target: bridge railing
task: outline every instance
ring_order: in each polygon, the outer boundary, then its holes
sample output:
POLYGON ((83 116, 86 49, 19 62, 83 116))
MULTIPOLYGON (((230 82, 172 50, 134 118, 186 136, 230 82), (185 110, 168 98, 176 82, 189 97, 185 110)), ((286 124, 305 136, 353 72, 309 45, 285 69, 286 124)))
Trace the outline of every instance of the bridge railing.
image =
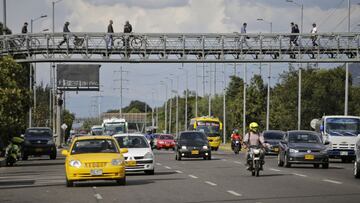
POLYGON ((202 33, 197 34, 189 33, 134 33, 128 34, 118 33, 114 33, 110 35, 106 33, 38 33, 36 34, 24 34, 6 35, 0 36, 0 55, 17 54, 24 54, 28 56, 41 55, 45 58, 64 57, 71 57, 75 55, 80 55, 84 58, 89 58, 95 56, 106 56, 117 55, 128 58, 135 56, 145 59, 155 55, 161 58, 175 57, 176 58, 184 58, 188 57, 198 59, 204 59, 209 58, 218 59, 222 59, 229 56, 238 59, 250 57, 257 59, 267 57, 278 59, 283 57, 300 58, 306 57, 319 58, 323 57, 336 58, 342 57, 355 58, 359 59, 360 33, 325 33, 313 34, 269 33, 248 34, 230 33, 210 33, 212 34, 202 33), (296 39, 297 45, 290 43, 291 39, 296 39), (314 46, 313 41, 315 37, 317 46, 314 46))

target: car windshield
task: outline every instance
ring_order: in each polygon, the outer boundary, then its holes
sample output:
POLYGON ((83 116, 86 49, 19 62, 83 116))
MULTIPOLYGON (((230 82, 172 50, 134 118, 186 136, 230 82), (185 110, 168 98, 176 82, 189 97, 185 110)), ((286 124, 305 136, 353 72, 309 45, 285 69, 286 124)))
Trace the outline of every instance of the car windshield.
POLYGON ((94 153, 117 153, 119 152, 118 149, 113 141, 114 140, 106 139, 92 139, 88 140, 79 140, 75 142, 72 148, 71 153, 71 154, 75 154, 94 153))
POLYGON ((169 135, 161 135, 159 139, 164 140, 173 140, 174 139, 173 136, 169 135))
POLYGON ((326 119, 326 132, 333 136, 357 136, 360 132, 360 120, 355 118, 330 118, 326 119))
POLYGON ((121 137, 116 137, 116 139, 118 142, 120 147, 123 148, 148 148, 149 146, 148 141, 144 138, 146 137, 140 136, 119 136, 121 137))
POLYGON ((104 131, 107 132, 111 132, 113 134, 121 133, 125 133, 125 123, 108 123, 104 125, 104 131))
POLYGON ((38 137, 41 136, 48 137, 52 136, 52 133, 50 129, 27 129, 25 133, 25 136, 28 137, 36 137, 34 136, 38 137))
POLYGON ((93 129, 91 133, 93 134, 91 135, 102 135, 103 133, 102 129, 93 129))
POLYGON ((284 134, 281 132, 265 132, 263 133, 264 139, 269 140, 279 140, 283 139, 284 134))
POLYGON ((292 133, 290 134, 289 135, 289 142, 292 143, 321 143, 320 137, 319 136, 315 134, 305 133, 292 133))
POLYGON ((200 142, 202 143, 206 142, 207 139, 206 138, 205 134, 198 132, 185 132, 180 135, 180 140, 181 142, 185 142, 200 143, 200 142))

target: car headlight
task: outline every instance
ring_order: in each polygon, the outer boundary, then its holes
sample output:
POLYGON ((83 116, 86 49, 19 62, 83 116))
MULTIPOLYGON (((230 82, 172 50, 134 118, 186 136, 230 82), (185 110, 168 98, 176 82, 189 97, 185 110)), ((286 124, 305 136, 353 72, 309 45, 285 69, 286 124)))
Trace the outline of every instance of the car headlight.
POLYGON ((164 144, 164 141, 159 141, 159 144, 164 144))
POLYGON ((78 160, 71 160, 69 163, 69 165, 76 168, 80 168, 81 166, 81 162, 78 160))
POLYGON ((144 159, 153 159, 153 154, 150 152, 149 152, 145 154, 144 159))
POLYGON ((300 150, 292 149, 290 147, 289 152, 292 153, 298 153, 299 151, 300 150))
POLYGON ((203 148, 204 150, 208 150, 208 146, 204 145, 206 146, 203 146, 203 148))
POLYGON ((122 159, 112 159, 111 164, 114 166, 118 166, 122 164, 124 160, 122 159))
POLYGON ((186 150, 188 148, 185 146, 181 146, 181 150, 182 149, 186 150))
POLYGON ((47 144, 51 145, 55 143, 54 142, 52 139, 48 141, 47 144))

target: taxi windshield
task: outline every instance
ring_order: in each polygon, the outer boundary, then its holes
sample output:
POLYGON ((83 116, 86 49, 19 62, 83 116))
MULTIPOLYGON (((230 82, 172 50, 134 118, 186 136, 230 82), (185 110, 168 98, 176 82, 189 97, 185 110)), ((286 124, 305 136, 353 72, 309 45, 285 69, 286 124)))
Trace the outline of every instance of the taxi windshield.
POLYGON ((119 152, 118 149, 113 141, 114 140, 106 139, 92 139, 90 140, 79 140, 75 142, 71 151, 71 154, 75 154, 94 153, 117 153, 119 152))

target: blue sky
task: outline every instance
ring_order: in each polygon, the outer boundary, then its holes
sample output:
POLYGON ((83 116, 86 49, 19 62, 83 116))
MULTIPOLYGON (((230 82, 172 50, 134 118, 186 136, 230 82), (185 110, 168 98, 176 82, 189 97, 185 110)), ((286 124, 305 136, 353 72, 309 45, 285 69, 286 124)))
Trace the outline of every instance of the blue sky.
MULTIPOLYGON (((120 32, 126 19, 131 21, 135 32, 143 33, 160 32, 210 33, 239 31, 243 22, 248 22, 248 33, 269 32, 269 24, 255 20, 261 18, 273 23, 273 32, 289 32, 289 25, 291 21, 300 24, 300 7, 284 0, 159 0, 63 0, 55 4, 55 31, 60 32, 65 21, 71 21, 70 30, 76 32, 105 32, 109 20, 113 19, 115 32, 120 32)), ((121 66, 129 72, 123 76, 128 80, 123 85, 129 90, 124 90, 124 107, 133 99, 145 101, 153 106, 163 104, 165 97, 165 87, 160 85, 160 81, 169 81, 164 78, 180 76, 179 89, 181 93, 185 88, 185 73, 181 64, 101 64, 100 78, 101 86, 101 110, 105 111, 109 109, 119 108, 119 89, 114 89, 120 85, 113 80, 119 79, 119 74, 113 71, 119 71, 121 66)), ((344 32, 347 28, 347 0, 294 0, 295 2, 304 4, 304 32, 309 32, 313 22, 317 22, 319 32, 344 32)), ((34 23, 34 32, 41 32, 45 29, 51 30, 52 25, 51 12, 52 0, 7 0, 7 24, 15 33, 19 33, 23 22, 32 20, 43 14, 47 14, 48 18, 39 20, 34 23)), ((98 92, 69 92, 67 96, 67 107, 79 117, 97 115, 97 100, 98 92)), ((360 0, 352 0, 351 31, 360 31, 358 24, 360 19, 360 0)), ((37 82, 49 83, 49 64, 39 64, 37 71, 37 82)), ((279 74, 288 68, 288 64, 272 64, 272 85, 276 83, 279 74)), ((189 89, 195 90, 195 70, 196 64, 185 64, 183 68, 189 71, 189 89)), ((234 71, 231 64, 217 64, 217 73, 222 81, 222 66, 226 66, 226 77, 230 76, 234 71)), ((260 73, 259 64, 249 64, 249 74, 260 73)), ((261 74, 267 78, 267 64, 263 64, 261 74)), ((209 69, 214 70, 214 64, 208 64, 204 74, 209 75, 209 69)), ((243 65, 238 64, 237 72, 241 77, 243 74, 243 65)), ((198 77, 199 90, 202 95, 202 79, 198 77)), ((218 94, 223 84, 219 81, 217 87, 218 94)), ((209 92, 209 83, 206 83, 206 91, 209 92)), ((202 66, 199 70, 199 77, 202 72, 202 66)), ((1 19, 3 9, 1 4, 1 19)))

